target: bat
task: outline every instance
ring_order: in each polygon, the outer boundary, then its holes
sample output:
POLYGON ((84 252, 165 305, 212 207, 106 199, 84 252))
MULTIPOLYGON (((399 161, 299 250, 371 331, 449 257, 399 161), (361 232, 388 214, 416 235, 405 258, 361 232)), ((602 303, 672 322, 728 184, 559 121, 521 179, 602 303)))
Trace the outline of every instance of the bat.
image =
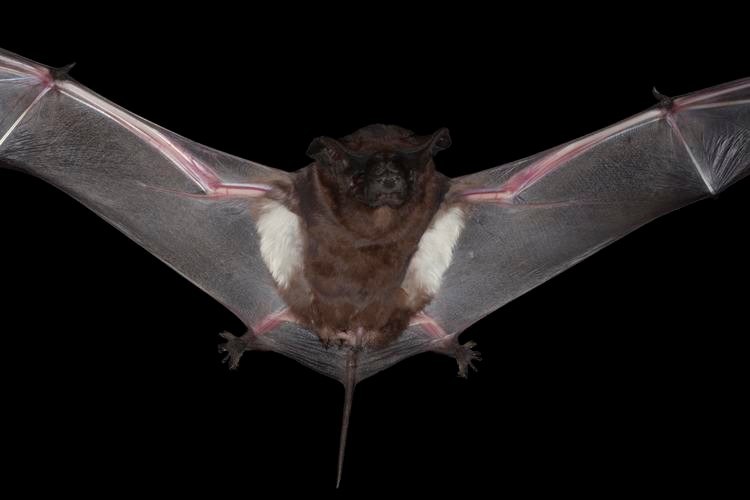
MULTIPOLYGON (((558 213, 559 210, 584 210, 583 207, 596 206, 599 200, 593 199, 584 199, 580 207, 576 203, 571 203, 571 200, 561 199, 555 199, 547 206, 535 206, 533 209, 535 213, 540 213, 536 211, 550 210, 544 213, 558 213)), ((367 362, 367 360, 362 358, 360 354, 355 355, 351 353, 357 353, 361 351, 357 349, 352 348, 347 351, 347 347, 346 343, 347 339, 343 338, 345 346, 338 350, 330 347, 326 349, 322 346, 320 352, 333 357, 339 361, 339 367, 344 366, 351 366, 352 364, 351 360, 349 360, 350 365, 342 364, 343 358, 342 359, 343 353, 347 352, 351 354, 351 357, 355 358, 356 364, 360 370, 366 370, 367 362)), ((471 208, 466 209, 477 213, 481 215, 474 214, 472 217, 481 217, 482 211, 483 209, 472 208, 478 205, 473 201, 462 201, 458 202, 458 206, 463 210, 465 205, 471 208)), ((467 196, 472 196, 476 197, 483 196, 487 195, 487 192, 471 192, 472 189, 477 190, 486 188, 480 182, 478 186, 469 186, 465 187, 464 191, 468 193, 467 196)), ((374 352, 388 352, 388 343, 385 347, 381 346, 376 347, 377 342, 373 341, 371 349, 365 349, 361 352, 368 352, 370 350, 374 352)), ((159 191, 165 196, 173 195, 177 196, 174 192, 170 192, 166 190, 163 186, 151 186, 147 189, 151 189, 153 191, 158 191, 158 189, 164 189, 164 191, 159 191)), ((494 210, 498 207, 503 207, 503 201, 498 198, 491 202, 488 206, 496 207, 492 209, 494 210)), ((8 162, 11 162, 11 166, 15 166, 19 168, 19 164, 17 159, 12 159, 8 162)), ((513 211, 519 209, 515 207, 506 207, 509 213, 516 213, 513 211)), ((439 304, 439 302, 436 302, 436 297, 432 297, 431 303, 439 304)), ((403 354, 408 355, 410 351, 399 351, 403 354)), ((510 175, 511 173, 515 175, 515 172, 511 170, 506 172, 510 175)), ((636 205, 640 205, 643 200, 637 200, 636 205)), ((316 338, 315 337, 314 341, 319 343, 320 339, 316 338)), ((391 358, 392 361, 396 361, 398 357, 393 357, 395 358, 391 358)), ((664 103, 663 107, 659 109, 664 109, 667 107, 664 103)), ((465 229, 466 228, 462 229, 462 234, 464 234, 465 229)), ((353 344, 357 342, 349 341, 349 343, 353 344)), ((353 387, 353 383, 349 383, 350 387, 353 387)), ((197 194, 192 192, 188 194, 194 195, 197 194)), ((514 177, 511 176, 507 178, 509 180, 514 177)), ((439 136, 434 140, 439 140, 440 138, 439 136)), ((318 348, 317 344, 311 344, 318 348)), ((450 198, 447 194, 445 198, 450 198)), ((395 344, 391 343, 390 345, 391 347, 395 344)), ((617 217, 612 216, 613 220, 617 217)), ((340 379, 343 375, 339 374, 340 379)), ((417 318, 418 321, 423 318, 417 318)), ((420 323, 422 325, 429 323, 420 323)), ((275 181, 275 179, 272 179, 271 182, 275 181)), ((337 147, 334 143, 333 147, 337 147)), ((403 338, 408 339, 408 336, 403 338)), ((241 317, 240 313, 237 315, 241 317)), ((237 356, 235 352, 235 359, 237 356)), ((268 338, 274 338, 272 337, 265 337, 268 338)), ((271 265, 266 267, 272 267, 271 265)), ((419 324, 414 326, 420 326, 419 324)), ((292 351, 290 354, 294 354, 292 351)), ((321 342, 321 347, 323 344, 321 342)), ((645 214, 647 215, 651 213, 645 214)), ((607 219, 609 220, 609 216, 607 219)), ((428 320, 424 320, 425 322, 428 320)))

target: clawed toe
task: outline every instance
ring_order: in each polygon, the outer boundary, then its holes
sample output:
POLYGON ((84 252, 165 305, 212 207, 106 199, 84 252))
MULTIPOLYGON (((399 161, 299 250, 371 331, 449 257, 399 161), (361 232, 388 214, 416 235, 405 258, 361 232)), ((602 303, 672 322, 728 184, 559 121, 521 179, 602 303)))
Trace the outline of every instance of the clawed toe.
POLYGON ((458 377, 467 378, 469 369, 473 371, 477 371, 477 368, 474 363, 481 361, 481 354, 473 349, 476 347, 476 342, 470 341, 465 344, 461 345, 457 343, 454 355, 458 364, 458 377))
POLYGON ((455 358, 458 365, 458 377, 467 378, 469 370, 477 371, 475 363, 481 360, 481 354, 474 349, 477 345, 475 341, 470 341, 464 344, 459 344, 457 336, 451 336, 443 339, 438 343, 439 347, 434 350, 448 355, 455 358))
POLYGON ((223 332, 218 335, 227 341, 217 347, 220 353, 227 353, 221 362, 228 363, 230 369, 236 369, 239 365, 240 360, 244 352, 257 349, 256 343, 256 337, 253 333, 249 332, 242 336, 238 337, 228 332, 223 332))

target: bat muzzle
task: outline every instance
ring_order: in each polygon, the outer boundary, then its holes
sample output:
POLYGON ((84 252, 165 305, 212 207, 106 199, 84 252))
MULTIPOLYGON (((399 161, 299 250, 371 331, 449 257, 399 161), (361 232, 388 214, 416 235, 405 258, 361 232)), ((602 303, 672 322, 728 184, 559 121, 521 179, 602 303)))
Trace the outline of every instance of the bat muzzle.
POLYGON ((402 205, 406 200, 409 192, 408 187, 407 178, 399 167, 394 162, 383 162, 378 164, 371 169, 367 180, 366 197, 368 204, 373 207, 383 206, 384 205, 396 207, 402 205))

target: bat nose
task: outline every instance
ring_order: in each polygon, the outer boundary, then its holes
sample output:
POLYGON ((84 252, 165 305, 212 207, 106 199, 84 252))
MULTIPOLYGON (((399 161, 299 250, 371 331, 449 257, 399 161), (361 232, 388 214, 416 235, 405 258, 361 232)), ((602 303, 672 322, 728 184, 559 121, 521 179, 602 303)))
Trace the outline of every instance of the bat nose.
POLYGON ((380 183, 381 187, 384 192, 392 192, 400 189, 401 185, 401 180, 400 176, 394 175, 388 175, 380 178, 380 183))
POLYGON ((401 190, 403 188, 404 180, 398 168, 392 162, 386 162, 379 164, 375 171, 375 178, 378 188, 378 190, 384 193, 390 193, 401 190))

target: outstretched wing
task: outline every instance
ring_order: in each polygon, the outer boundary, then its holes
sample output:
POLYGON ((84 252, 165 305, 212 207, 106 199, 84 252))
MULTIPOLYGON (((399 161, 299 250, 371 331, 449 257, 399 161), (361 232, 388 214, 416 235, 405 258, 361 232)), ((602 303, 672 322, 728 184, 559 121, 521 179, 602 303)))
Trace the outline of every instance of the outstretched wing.
POLYGON ((673 99, 663 98, 658 106, 586 137, 523 160, 453 180, 452 195, 469 204, 465 227, 456 246, 453 260, 444 277, 439 293, 425 311, 449 333, 459 332, 482 317, 568 268, 631 231, 661 215, 721 191, 750 172, 750 78, 673 99))
MULTIPOLYGON (((343 350, 324 348, 315 333, 291 321, 261 252, 262 248, 271 259, 289 243, 285 223, 291 215, 263 217, 281 206, 281 198, 290 195, 291 174, 250 162, 199 145, 146 121, 107 101, 65 75, 64 71, 52 69, 0 49, 0 166, 20 169, 53 184, 80 201, 234 312, 254 332, 263 332, 262 350, 274 350, 330 377, 343 380, 347 359, 343 350), (269 233, 277 235, 271 244, 260 245, 263 220, 269 233)), ((419 330, 410 329, 396 345, 362 356, 358 367, 360 380, 405 358, 431 348, 419 330)))
POLYGON ((250 327, 284 305, 276 292, 272 278, 260 255, 258 238, 251 215, 261 200, 275 196, 279 186, 289 182, 289 174, 219 152, 192 142, 139 118, 97 95, 60 72, 0 50, 0 165, 19 169, 39 177, 73 196, 225 305, 250 327))

